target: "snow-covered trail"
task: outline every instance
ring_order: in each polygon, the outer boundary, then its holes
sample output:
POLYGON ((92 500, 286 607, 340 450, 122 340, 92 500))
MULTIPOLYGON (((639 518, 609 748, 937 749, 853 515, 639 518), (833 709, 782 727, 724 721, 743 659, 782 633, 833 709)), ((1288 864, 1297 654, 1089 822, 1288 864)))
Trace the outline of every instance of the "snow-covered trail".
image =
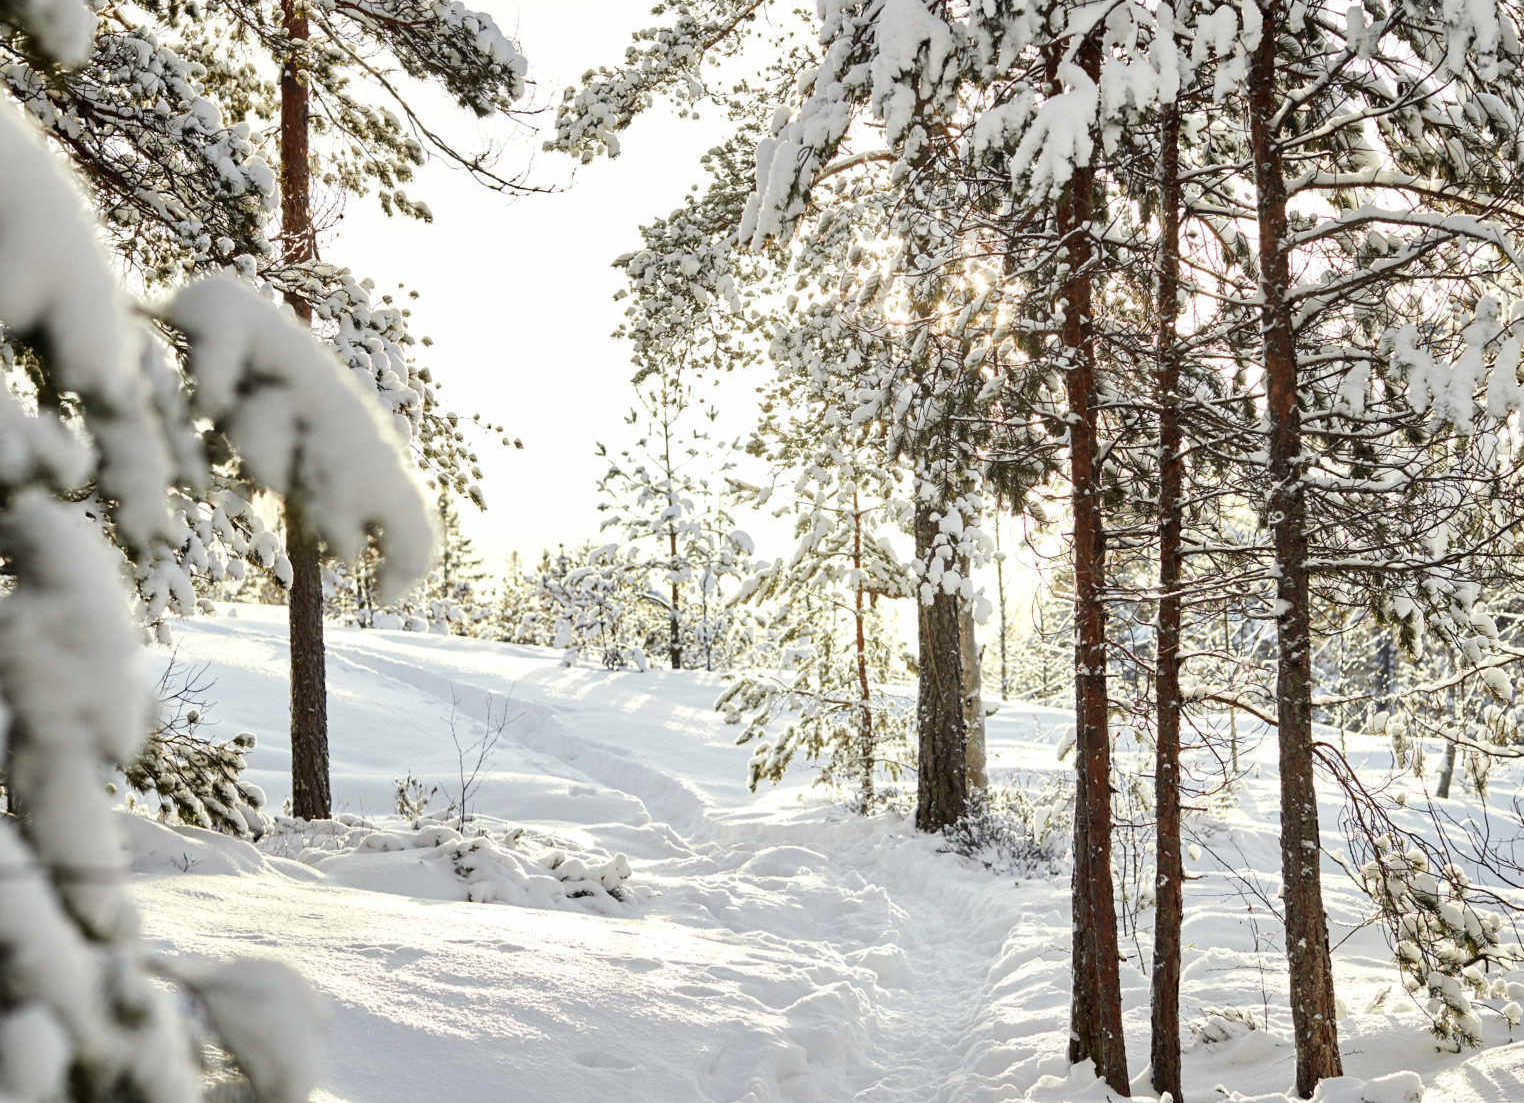
MULTIPOLYGON (((626 1103, 1071 1103, 1108 1097, 1088 1068, 1067 1068, 1069 907, 1066 876, 1015 880, 945 852, 898 816, 853 817, 799 778, 755 795, 744 788, 746 753, 712 708, 718 676, 564 668, 545 650, 404 633, 331 629, 328 639, 335 810, 374 818, 391 814, 395 779, 411 773, 451 795, 459 786, 451 727, 469 745, 505 714, 509 721, 471 796, 472 812, 526 826, 543 843, 629 856, 636 898, 611 914, 466 903, 454 875, 404 852, 361 856, 326 874, 236 845, 177 836, 137 885, 148 933, 165 951, 226 957, 253 952, 282 959, 302 970, 332 1006, 323 1101, 365 1103, 443 1098, 455 1103, 575 1103, 616 1095, 626 1103)), ((1186 1096, 1284 1103, 1292 1062, 1280 929, 1245 886, 1273 896, 1279 884, 1273 745, 1243 747, 1254 768, 1230 803, 1192 817, 1202 854, 1190 860, 1182 1020, 1220 1028, 1211 1043, 1186 1038, 1186 1096)), ((1390 992, 1394 973, 1379 933, 1356 929, 1365 906, 1349 883, 1327 874, 1340 993, 1353 1012, 1339 1023, 1348 1072, 1363 1079, 1411 1068, 1433 1083, 1427 1103, 1492 1103, 1513 1098, 1521 1059, 1487 1050, 1473 1060, 1433 1052, 1416 1009, 1390 992)), ((287 790, 284 609, 240 606, 236 615, 193 621, 178 628, 180 661, 207 667, 219 735, 251 729, 263 738, 249 771, 278 807, 287 790)), ((1071 726, 1065 712, 1012 705, 990 722, 991 772, 1032 792, 1072 768, 1054 754, 1071 726)), ((1138 942, 1124 938, 1124 1017, 1135 1090, 1147 1094, 1147 916, 1138 942)), ((1409 1100, 1408 1080, 1325 1099, 1409 1100)), ((1338 806, 1324 805, 1325 845, 1337 846, 1338 806)), ((1372 770, 1386 752, 1368 749, 1372 770)))
MULTIPOLYGON (((661 1100, 873 1100, 885 1103, 1017 1099, 1045 1072, 1062 1073, 1068 994, 1060 987, 1068 947, 1063 885, 1004 881, 916 836, 905 824, 847 816, 798 785, 753 797, 744 787, 744 755, 711 707, 717 681, 700 676, 563 669, 533 650, 389 633, 332 631, 329 638, 336 805, 376 814, 403 770, 447 782, 455 754, 444 721, 480 725, 506 701, 511 721, 474 806, 483 812, 560 831, 570 840, 628 854, 638 883, 656 890, 624 919, 412 899, 272 876, 231 878, 180 874, 145 881, 140 888, 152 935, 180 951, 226 955, 253 946, 301 967, 332 1001, 330 1091, 354 1103, 428 1095, 462 1101, 591 1099, 596 1084, 619 1081, 626 1098, 661 1100), (1020 987, 1026 1026, 991 1011, 1013 987, 1020 987)), ((210 664, 224 728, 282 731, 284 627, 275 611, 241 609, 239 619, 196 622, 180 629, 180 659, 210 664)), ((255 776, 279 801, 285 755, 274 745, 256 752, 255 776)))

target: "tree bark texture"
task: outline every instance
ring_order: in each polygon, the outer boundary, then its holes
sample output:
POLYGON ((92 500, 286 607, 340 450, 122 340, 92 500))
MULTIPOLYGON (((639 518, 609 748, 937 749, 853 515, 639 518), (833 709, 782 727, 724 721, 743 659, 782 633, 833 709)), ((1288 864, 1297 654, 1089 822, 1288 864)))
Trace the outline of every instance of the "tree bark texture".
POLYGON ((318 540, 297 509, 287 504, 287 552, 293 572, 289 600, 289 631, 291 694, 292 792, 293 814, 304 819, 326 819, 331 817, 331 798, 327 726, 322 582, 318 540))
POLYGON ((1312 728, 1311 614, 1297 355, 1290 300, 1290 258, 1287 244, 1287 197, 1282 152, 1273 125, 1280 99, 1277 87, 1277 52, 1284 13, 1281 0, 1272 0, 1265 8, 1261 42, 1252 55, 1248 77, 1249 115, 1257 197, 1263 352, 1270 434, 1269 461, 1269 514, 1277 571, 1277 710, 1281 795, 1281 839, 1286 936, 1296 1058, 1296 1092, 1309 1098, 1320 1080, 1341 1075, 1329 941, 1320 880, 1320 841, 1315 786, 1312 728))
MULTIPOLYGON (((1096 174, 1093 165, 1077 165, 1056 211, 1056 225, 1067 270, 1059 294, 1064 303, 1061 336, 1067 360, 1066 391, 1070 428, 1070 467, 1075 587, 1076 797, 1074 907, 1074 997, 1070 1058, 1093 1059, 1098 1075, 1119 1095, 1131 1094, 1122 1029, 1117 927, 1111 863, 1111 808, 1104 592, 1105 580, 1103 516, 1101 511, 1098 433, 1098 393, 1093 329, 1092 228, 1096 174)), ((1101 57, 1097 36, 1090 32, 1079 48, 1078 63, 1092 81, 1098 78, 1101 57)))
MULTIPOLYGON (((289 596, 290 706, 293 813, 305 819, 326 819, 331 815, 320 541, 303 518, 299 506, 288 501, 285 513, 287 554, 293 574, 289 596)), ((302 54, 310 31, 306 9, 296 0, 281 0, 282 30, 293 46, 293 54, 283 60, 280 77, 281 212, 283 253, 287 262, 300 263, 313 259, 310 201, 309 99, 302 54)), ((288 293, 286 300, 302 321, 311 324, 311 306, 297 294, 288 293)))
MULTIPOLYGON (((953 824, 964 814, 967 797, 966 731, 958 596, 942 592, 939 586, 930 604, 918 601, 919 655, 918 702, 918 795, 916 825, 920 831, 935 832, 953 824)), ((939 531, 937 515, 930 505, 917 501, 914 522, 916 553, 923 563, 929 561, 939 531)))
POLYGON ((1183 868, 1181 849, 1180 751, 1181 707, 1179 653, 1182 611, 1182 513, 1184 470, 1179 402, 1178 316, 1180 208, 1179 149, 1180 111, 1173 102, 1162 107, 1160 172, 1161 231, 1157 297, 1158 325, 1156 348, 1161 474, 1158 515, 1160 529, 1159 598, 1156 644, 1156 915, 1151 996, 1151 1074, 1154 1090, 1182 1103, 1179 998, 1180 987, 1183 868))
POLYGON ((669 637, 669 659, 672 670, 681 670, 683 662, 681 633, 680 604, 681 597, 679 584, 676 578, 678 566, 678 540, 675 528, 668 531, 670 558, 670 567, 673 572, 673 577, 670 584, 669 637))

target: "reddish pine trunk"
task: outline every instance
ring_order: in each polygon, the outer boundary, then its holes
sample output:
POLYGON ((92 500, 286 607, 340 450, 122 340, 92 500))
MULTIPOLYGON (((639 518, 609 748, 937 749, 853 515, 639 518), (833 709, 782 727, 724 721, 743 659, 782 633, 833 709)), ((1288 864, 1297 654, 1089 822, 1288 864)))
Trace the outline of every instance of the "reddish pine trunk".
MULTIPOLYGON (((918 796, 916 824, 920 831, 935 832, 955 823, 965 812, 967 795, 966 778, 966 739, 958 596, 942 592, 939 586, 930 605, 918 601, 919 653, 918 704, 918 796)), ((939 531, 936 515, 928 505, 917 501, 913 528, 918 559, 928 563, 939 531)))
MULTIPOLYGON (((290 699, 293 813, 312 820, 331 816, 321 573, 319 541, 298 510, 288 503, 286 511, 286 544, 293 577, 289 597, 290 699)), ((312 227, 309 200, 309 93, 298 57, 287 57, 281 68, 281 196, 283 251, 288 262, 311 260, 312 227)), ((310 30, 304 8, 294 0, 283 0, 281 11, 285 36, 299 48, 305 45, 310 30)), ((311 320, 310 306, 296 294, 288 294, 287 301, 305 323, 311 320)))
POLYGON ((1178 168, 1180 116, 1178 106, 1172 103, 1161 109, 1161 239, 1157 302, 1158 322, 1157 351, 1161 481, 1159 503, 1160 549, 1156 676, 1157 737, 1156 742, 1156 912, 1151 1001, 1151 1064, 1153 1088, 1161 1094, 1168 1092, 1176 1103, 1182 1102, 1179 1008, 1183 870, 1181 848, 1179 647, 1181 631, 1181 554, 1183 479, 1182 435, 1178 404, 1179 371, 1177 325, 1180 259, 1179 248, 1181 192, 1178 168))
POLYGON ((325 819, 331 816, 331 804, 327 728, 322 586, 318 540, 297 509, 286 507, 287 551, 293 574, 289 597, 289 634, 291 689, 292 795, 294 815, 308 819, 325 819))
POLYGON ((1272 0, 1265 8, 1261 43, 1252 56, 1248 78, 1251 142, 1255 168, 1263 307, 1262 331, 1270 434, 1269 467, 1270 488, 1269 509, 1277 569, 1277 635, 1278 641, 1277 708, 1281 787, 1281 834, 1287 950, 1296 1052, 1296 1092, 1310 1098, 1319 1080, 1341 1075, 1330 951, 1320 880, 1320 846, 1312 744, 1309 574, 1307 564, 1306 513, 1302 474, 1298 367, 1290 301, 1290 259, 1287 245, 1287 196, 1281 150, 1271 125, 1277 108, 1276 55, 1282 15, 1281 0, 1272 0))
MULTIPOLYGON (((1069 359, 1066 386, 1070 423, 1070 455, 1074 541, 1076 648, 1075 654, 1077 799, 1075 820, 1074 943, 1075 972, 1071 1059, 1093 1059, 1098 1073, 1118 1095, 1130 1094, 1122 1029, 1118 942, 1111 863, 1110 756, 1106 670, 1103 521, 1099 492, 1097 384, 1093 332, 1091 223, 1094 203, 1095 171, 1091 165, 1077 165, 1068 188, 1057 206, 1056 221, 1068 272, 1060 292, 1065 305, 1061 338, 1069 359)), ((1098 77, 1101 51, 1093 34, 1080 47, 1078 62, 1092 80, 1098 77)))

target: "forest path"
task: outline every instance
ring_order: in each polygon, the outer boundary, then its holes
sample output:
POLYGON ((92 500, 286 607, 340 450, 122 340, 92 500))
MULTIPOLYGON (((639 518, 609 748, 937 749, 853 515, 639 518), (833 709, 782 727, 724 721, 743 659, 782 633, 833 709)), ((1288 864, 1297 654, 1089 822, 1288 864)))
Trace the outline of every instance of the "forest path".
POLYGON ((492 701, 510 701, 516 714, 504 737, 573 773, 638 799, 655 825, 667 827, 658 852, 625 845, 641 877, 661 887, 644 916, 705 932, 725 932, 754 950, 765 967, 714 974, 759 1012, 779 1016, 780 1042, 744 1098, 881 1101, 885 1103, 955 1103, 1019 1098, 1044 1074, 1067 1077, 1067 884, 996 876, 903 826, 896 832, 794 793, 793 802, 759 800, 740 786, 745 756, 712 708, 712 686, 694 694, 688 675, 610 673, 560 668, 510 682, 495 671, 417 665, 352 633, 335 649, 337 656, 487 723, 492 701), (1003 995, 1019 994, 1023 1026, 991 1012, 1003 995), (798 972, 776 967, 791 960, 803 966, 798 972))

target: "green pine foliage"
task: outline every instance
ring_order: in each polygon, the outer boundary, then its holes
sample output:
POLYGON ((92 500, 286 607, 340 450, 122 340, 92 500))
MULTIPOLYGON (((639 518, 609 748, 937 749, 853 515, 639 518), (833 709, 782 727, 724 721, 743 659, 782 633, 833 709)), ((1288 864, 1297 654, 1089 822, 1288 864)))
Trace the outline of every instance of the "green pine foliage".
POLYGON ((158 682, 159 719, 135 759, 123 768, 124 780, 134 793, 154 799, 156 806, 148 809, 164 820, 213 830, 238 837, 257 837, 265 832, 264 793, 259 787, 242 780, 247 755, 255 748, 255 735, 243 731, 226 740, 211 739, 202 728, 207 721, 208 695, 212 687, 202 671, 172 659, 158 682))

